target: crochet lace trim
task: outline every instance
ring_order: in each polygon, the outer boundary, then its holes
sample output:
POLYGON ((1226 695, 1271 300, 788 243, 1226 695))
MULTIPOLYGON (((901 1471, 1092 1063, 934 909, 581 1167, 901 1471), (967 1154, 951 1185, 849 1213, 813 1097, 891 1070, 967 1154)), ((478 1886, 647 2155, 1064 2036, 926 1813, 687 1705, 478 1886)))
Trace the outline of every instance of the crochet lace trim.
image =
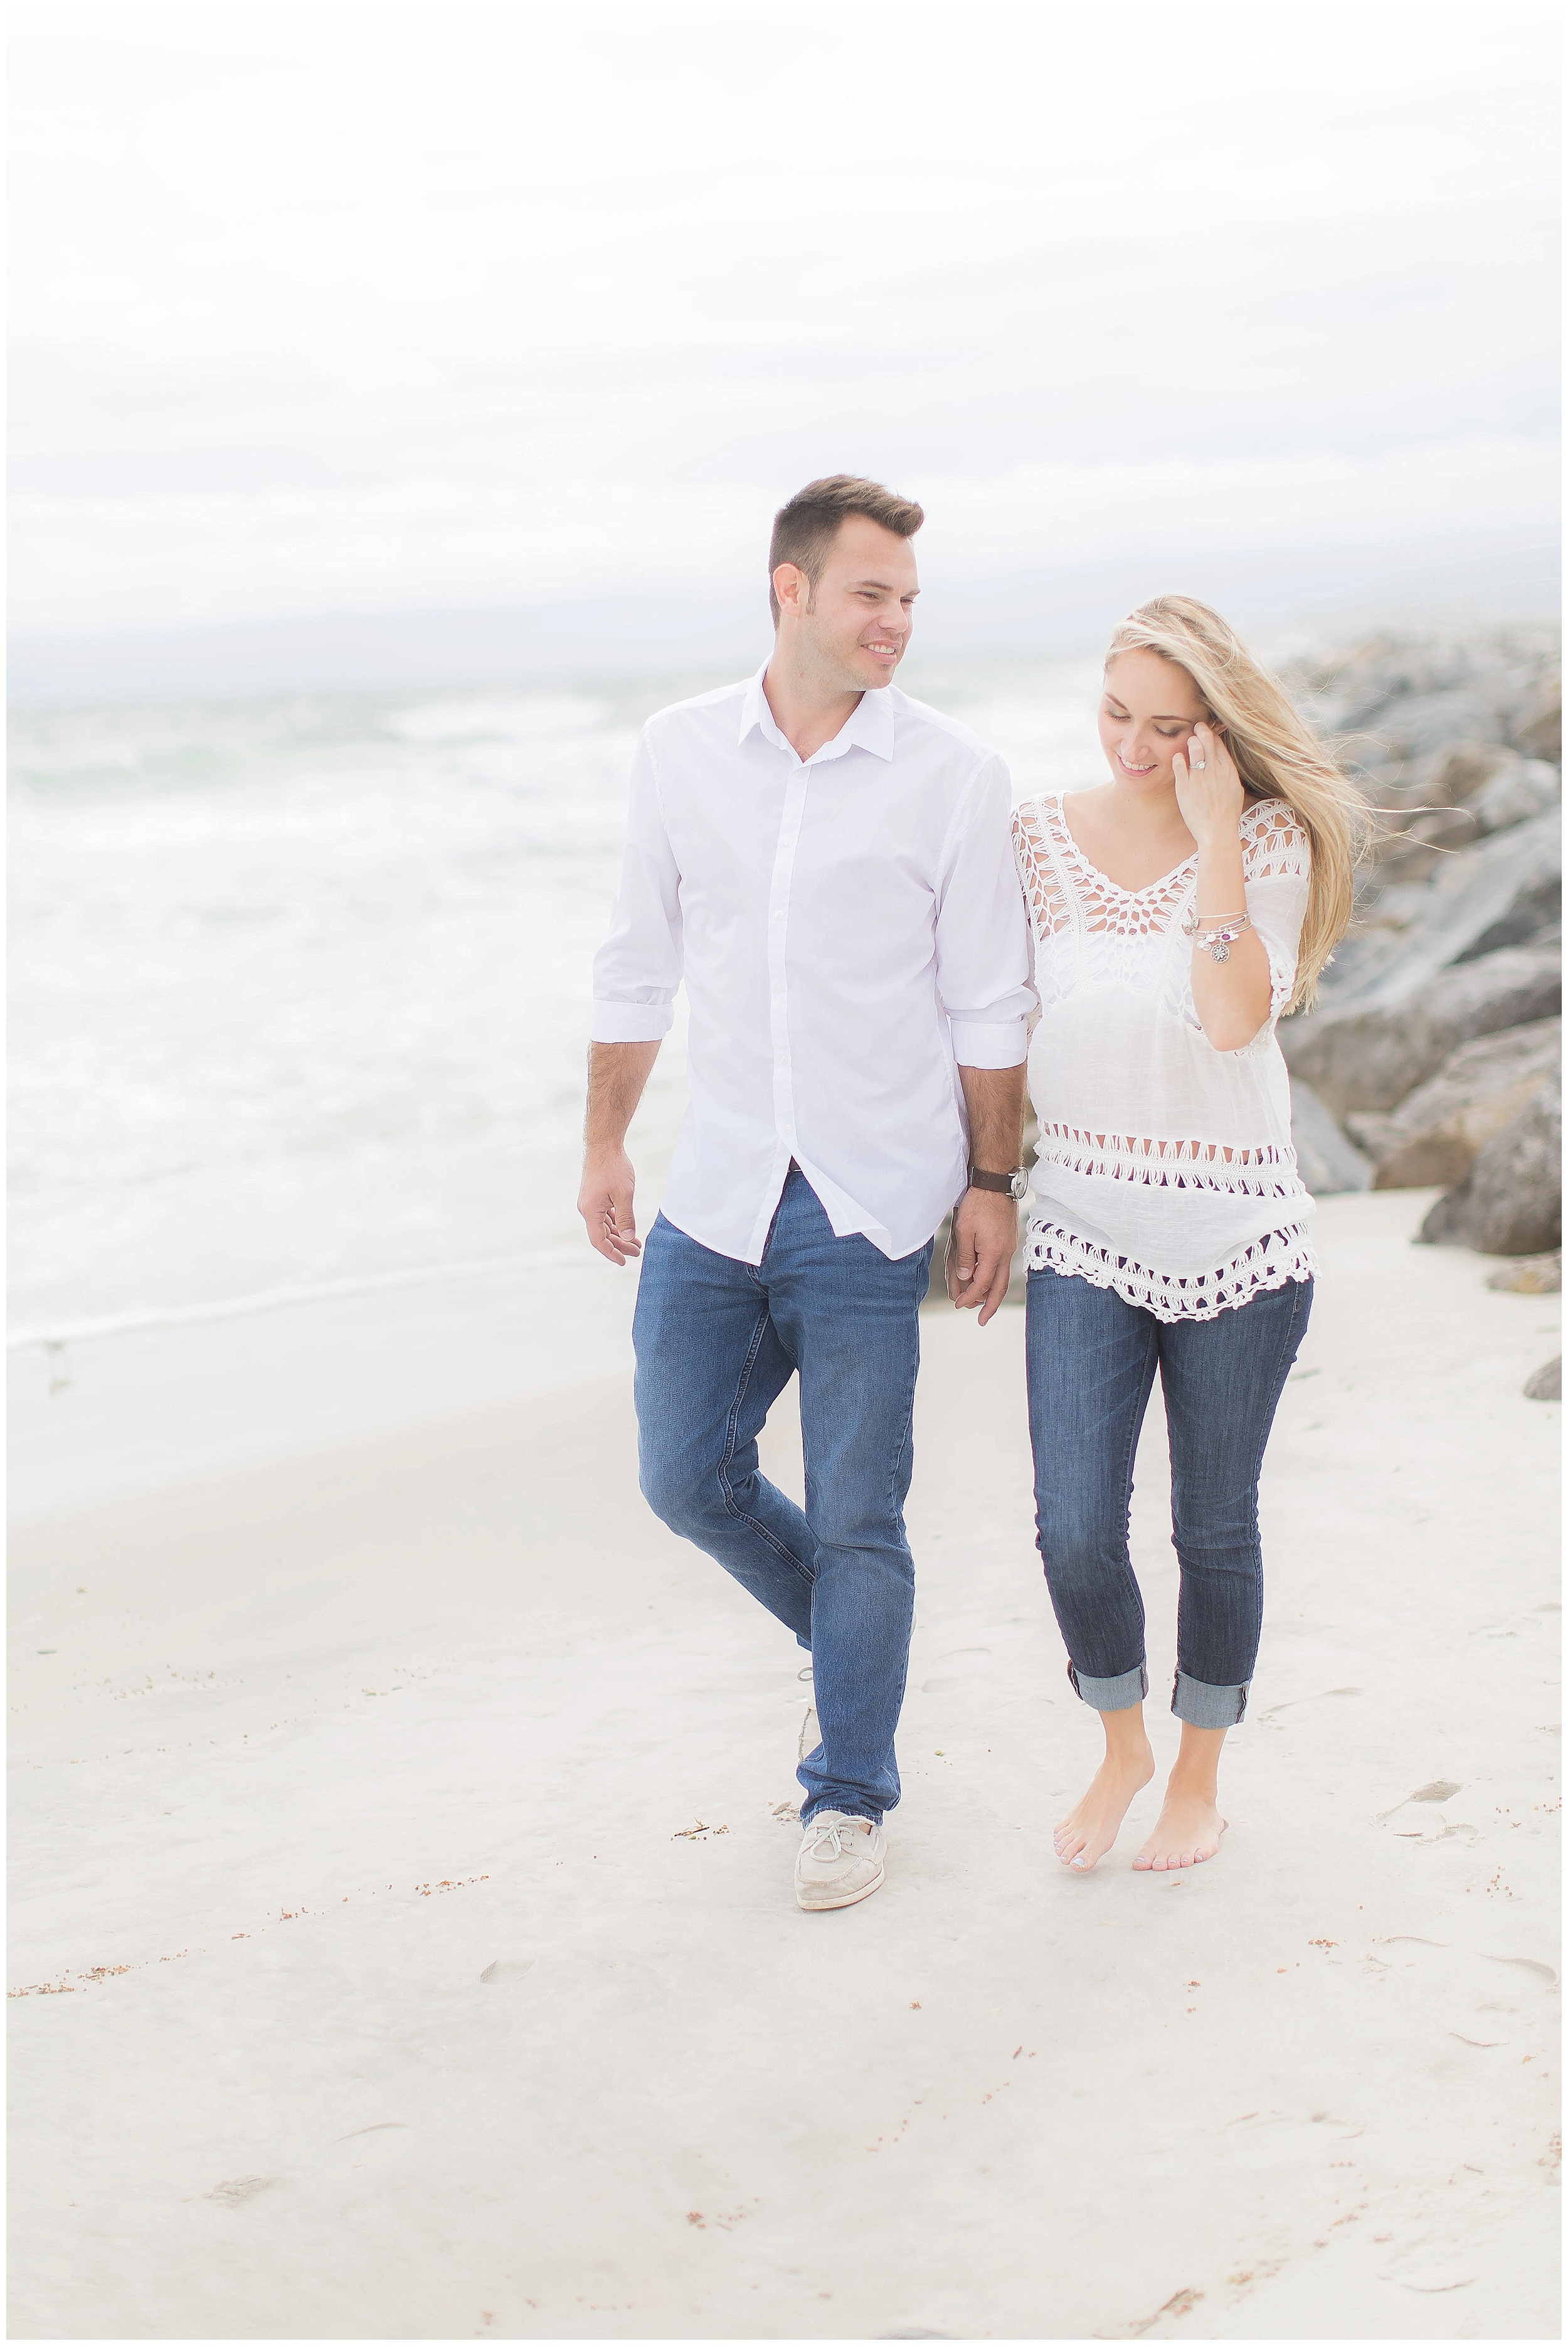
MULTIPOLYGON (((1143 890, 1125 891, 1087 861, 1067 827, 1060 792, 1022 804, 1013 814, 1013 833, 1021 871, 1038 935, 1043 941, 1081 923, 1084 933, 1125 939, 1164 935, 1190 885, 1196 863, 1196 853, 1143 890)), ((1307 878, 1310 870, 1310 841, 1293 810, 1279 801, 1261 800, 1247 807, 1240 819, 1244 882, 1249 884, 1275 878, 1307 878)))
MULTIPOLYGON (((1170 1012, 1193 1027, 1201 1025, 1191 994, 1192 948, 1178 932, 1177 918, 1196 882, 1196 853, 1143 890, 1125 891, 1089 862, 1067 829, 1061 792, 1026 802, 1013 811, 1013 831, 1016 859, 1037 946, 1035 977, 1042 1010, 1052 1010, 1085 984, 1118 984, 1137 991, 1156 991, 1170 1012)), ((1310 872, 1310 841, 1292 809, 1279 801, 1263 800, 1247 808, 1240 820, 1245 886, 1281 879, 1306 880, 1310 872)), ((1286 1007, 1295 983, 1295 954, 1282 959, 1270 947, 1270 1022, 1286 1007)))
POLYGON ((1290 1225, 1255 1240, 1211 1270, 1183 1277, 1152 1269, 1044 1219, 1031 1226, 1025 1256, 1029 1270, 1053 1270, 1111 1290, 1167 1325, 1183 1320, 1211 1320, 1289 1281, 1314 1279, 1319 1266, 1304 1229, 1290 1225))
POLYGON ((1216 1143, 1095 1133, 1053 1122, 1040 1126, 1037 1158, 1072 1172, 1150 1187, 1260 1198, 1287 1198, 1302 1192, 1294 1148, 1270 1142, 1248 1148, 1216 1143))

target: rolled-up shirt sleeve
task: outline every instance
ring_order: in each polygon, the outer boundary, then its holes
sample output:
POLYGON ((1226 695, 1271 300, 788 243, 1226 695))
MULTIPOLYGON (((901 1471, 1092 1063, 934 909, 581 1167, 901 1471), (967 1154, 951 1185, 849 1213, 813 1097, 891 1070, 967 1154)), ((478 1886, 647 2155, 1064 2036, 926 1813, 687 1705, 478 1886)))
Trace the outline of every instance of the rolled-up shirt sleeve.
POLYGON ((608 933, 594 962, 591 1040, 602 1043, 657 1041, 669 1030, 683 970, 683 939, 679 874, 665 825, 654 754, 646 730, 638 744, 632 770, 626 841, 620 882, 608 933))
POLYGON ((1030 981, 1029 941, 1024 903, 1011 839, 1011 787, 1006 767, 993 758, 981 767, 954 817, 943 860, 943 877, 935 927, 936 968, 940 998, 949 1019, 956 1062, 974 1068, 1003 1068, 1022 1065, 1027 1056, 1028 1020, 1038 1005, 1030 981))

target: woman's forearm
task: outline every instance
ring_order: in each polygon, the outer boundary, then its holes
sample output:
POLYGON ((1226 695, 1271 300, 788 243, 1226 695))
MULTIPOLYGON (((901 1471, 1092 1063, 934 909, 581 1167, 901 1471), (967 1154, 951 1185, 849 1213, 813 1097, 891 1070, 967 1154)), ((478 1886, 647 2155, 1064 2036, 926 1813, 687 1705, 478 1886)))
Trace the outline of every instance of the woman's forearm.
POLYGON ((1227 958, 1220 963, 1201 947, 1200 938, 1227 918, 1246 910, 1241 841, 1237 831, 1199 839, 1198 871, 1195 907, 1200 917, 1199 938, 1194 940, 1191 962, 1191 984, 1195 1007, 1209 1042, 1219 1051, 1239 1049, 1256 1036, 1268 1020, 1272 992, 1267 952, 1256 931, 1247 929, 1228 945, 1227 958))

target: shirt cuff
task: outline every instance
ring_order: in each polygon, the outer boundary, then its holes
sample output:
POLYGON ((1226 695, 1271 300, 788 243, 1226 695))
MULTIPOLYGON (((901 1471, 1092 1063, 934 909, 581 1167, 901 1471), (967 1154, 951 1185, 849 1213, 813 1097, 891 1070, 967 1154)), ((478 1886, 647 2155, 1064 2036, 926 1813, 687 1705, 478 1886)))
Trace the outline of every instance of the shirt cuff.
POLYGON ((1023 1018, 997 1025, 951 1022, 951 1034, 957 1064, 975 1068, 1006 1068, 1023 1065, 1027 1057, 1027 1027, 1023 1018))
POLYGON ((658 1041, 668 1032, 673 1023, 673 1006, 669 1004, 646 1004, 596 1000, 591 1007, 590 1041, 596 1043, 621 1043, 658 1041))

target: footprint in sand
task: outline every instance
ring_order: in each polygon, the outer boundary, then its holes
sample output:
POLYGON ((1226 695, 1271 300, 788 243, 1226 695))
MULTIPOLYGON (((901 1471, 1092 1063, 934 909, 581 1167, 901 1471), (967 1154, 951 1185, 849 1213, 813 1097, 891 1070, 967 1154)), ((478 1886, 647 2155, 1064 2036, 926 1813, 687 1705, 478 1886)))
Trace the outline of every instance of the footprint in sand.
POLYGON ((982 1661, 990 1659, 990 1647, 956 1649, 941 1658, 931 1677, 921 1682, 921 1692, 937 1694, 957 1690, 971 1683, 982 1675, 982 1661))
POLYGON ((273 2187, 280 2178, 274 2177, 248 2176, 221 2181, 204 2196, 211 2200, 229 2207, 239 2207, 273 2187))
POLYGON ((1301 1707, 1308 1703, 1341 1698, 1359 1697, 1363 1691, 1359 1687, 1348 1686, 1324 1690, 1319 1693, 1276 1704, 1257 1715, 1259 1725, 1274 1725, 1284 1712, 1301 1707))
POLYGON ((1451 2262, 1420 2262, 1383 2273, 1379 2277, 1421 2293, 1441 2293, 1471 2286, 1479 2276, 1473 2269, 1451 2262))
POLYGON ((1378 1817, 1379 1823, 1386 1821, 1411 1803, 1441 1803, 1457 1795, 1464 1787, 1452 1780, 1436 1779, 1412 1792, 1378 1817))
POLYGON ((1506 1964, 1527 1971, 1540 1979, 1547 1988, 1555 1988, 1558 1984, 1559 1975, 1555 1969, 1547 1963, 1535 1959, 1508 1955, 1484 1953, 1484 1959, 1495 1963, 1506 1964))
POLYGON ((486 1966, 479 1975, 480 1983, 489 1984, 505 1984, 521 1979, 533 1970, 535 1959, 497 1959, 486 1966))

